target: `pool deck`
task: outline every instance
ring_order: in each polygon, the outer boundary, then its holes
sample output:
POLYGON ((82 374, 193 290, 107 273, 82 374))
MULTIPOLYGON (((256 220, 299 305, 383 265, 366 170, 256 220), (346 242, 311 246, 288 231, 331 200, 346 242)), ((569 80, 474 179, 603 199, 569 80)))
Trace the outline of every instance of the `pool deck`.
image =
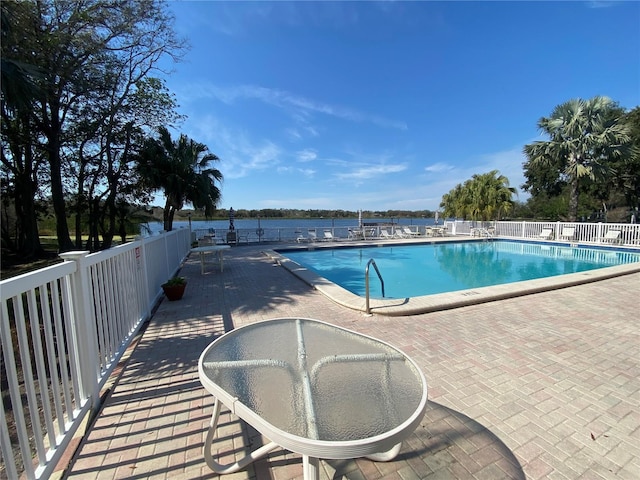
MULTIPOLYGON (((405 351, 422 369, 429 385, 429 405, 422 423, 404 444, 400 455, 392 462, 321 460, 321 479, 636 479, 640 477, 640 329, 638 318, 640 273, 632 273, 595 282, 491 302, 409 316, 365 315, 361 311, 345 308, 300 280, 264 253, 270 246, 237 246, 226 252, 224 273, 209 265, 202 275, 198 256, 191 255, 180 272, 189 280, 184 299, 174 302, 163 301, 112 379, 102 409, 79 446, 67 472, 59 466, 60 477, 72 479, 218 479, 203 462, 202 447, 214 400, 202 387, 197 376, 197 359, 206 346, 227 329, 279 316, 315 318, 382 339, 405 351)), ((227 479, 302 479, 302 459, 297 455, 277 450, 243 471, 223 477, 227 479)), ((224 409, 215 447, 223 462, 266 441, 224 409)))

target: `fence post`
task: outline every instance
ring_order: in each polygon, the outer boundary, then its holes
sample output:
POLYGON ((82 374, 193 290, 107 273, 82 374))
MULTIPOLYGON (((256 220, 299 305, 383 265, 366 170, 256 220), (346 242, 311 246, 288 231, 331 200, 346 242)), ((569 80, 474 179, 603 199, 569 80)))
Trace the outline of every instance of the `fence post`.
POLYGON ((521 238, 527 238, 525 237, 526 227, 526 221, 523 221, 522 224, 522 229, 521 238))
POLYGON ((602 222, 598 222, 597 224, 597 228, 596 239, 597 243, 602 243, 603 236, 603 226, 602 222))
POLYGON ((135 242, 139 242, 139 246, 135 248, 135 252, 137 267, 142 269, 142 273, 144 288, 143 296, 145 301, 144 308, 144 318, 147 319, 151 317, 152 300, 149 285, 149 277, 148 273, 145 249, 145 241, 144 237, 139 236, 135 238, 135 242))
POLYGON ((73 324, 76 330, 76 336, 74 340, 78 342, 76 346, 79 355, 80 387, 80 398, 91 398, 91 409, 95 412, 99 406, 99 396, 98 381, 100 373, 100 367, 98 363, 98 352, 96 328, 93 310, 89 300, 92 298, 89 291, 92 282, 86 258, 90 251, 72 251, 59 254, 62 259, 76 262, 76 270, 71 279, 71 289, 73 301, 73 324))

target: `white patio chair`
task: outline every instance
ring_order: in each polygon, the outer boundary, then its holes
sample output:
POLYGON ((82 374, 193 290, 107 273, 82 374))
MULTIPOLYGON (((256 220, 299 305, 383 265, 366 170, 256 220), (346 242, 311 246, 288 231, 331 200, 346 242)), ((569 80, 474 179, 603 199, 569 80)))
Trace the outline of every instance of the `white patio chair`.
POLYGON ((394 239, 394 236, 389 233, 386 228, 381 228, 380 231, 380 238, 385 239, 394 239))
POLYGON ((553 230, 549 228, 544 228, 539 235, 539 238, 545 240, 549 240, 553 239, 553 230))
POLYGON ((332 234, 331 230, 325 229, 323 232, 323 240, 326 241, 334 241, 338 239, 332 234))
POLYGON ((560 237, 562 239, 569 240, 573 240, 575 237, 575 227, 563 227, 560 237))
POLYGON ((621 242, 620 238, 621 232, 620 230, 608 230, 605 235, 605 236, 601 238, 602 242, 607 243, 619 243, 621 242))
POLYGON ((402 231, 406 236, 411 237, 419 236, 421 234, 417 231, 414 231, 412 230, 408 227, 403 227, 402 231))

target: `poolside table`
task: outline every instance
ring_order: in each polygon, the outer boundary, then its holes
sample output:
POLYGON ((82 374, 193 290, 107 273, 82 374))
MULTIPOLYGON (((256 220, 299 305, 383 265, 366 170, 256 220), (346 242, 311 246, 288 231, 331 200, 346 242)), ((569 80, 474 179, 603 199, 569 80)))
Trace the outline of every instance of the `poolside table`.
POLYGON ((223 256, 224 250, 231 248, 229 245, 211 245, 207 246, 201 246, 190 249, 192 253, 198 253, 200 257, 201 267, 201 273, 204 274, 205 268, 205 254, 216 253, 218 256, 220 267, 220 271, 222 272, 224 267, 223 256))
POLYGON ((304 479, 317 479, 319 475, 319 459, 344 459, 366 457, 376 461, 391 461, 400 451, 401 442, 413 432, 424 416, 427 400, 427 384, 422 372, 412 360, 398 349, 382 341, 317 320, 300 318, 279 318, 260 322, 235 329, 218 338, 206 348, 200 356, 198 368, 201 384, 215 397, 214 408, 204 447, 204 455, 207 465, 218 474, 234 473, 278 447, 303 455, 304 479), (221 465, 213 458, 212 449, 221 403, 271 441, 233 464, 221 465))

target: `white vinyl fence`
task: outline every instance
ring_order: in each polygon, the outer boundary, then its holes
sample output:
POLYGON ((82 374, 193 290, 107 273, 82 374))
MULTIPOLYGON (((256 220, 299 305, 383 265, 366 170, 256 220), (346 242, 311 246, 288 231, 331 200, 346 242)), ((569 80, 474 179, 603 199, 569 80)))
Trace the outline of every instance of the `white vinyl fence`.
MULTIPOLYGON (((446 236, 463 236, 486 235, 504 238, 534 240, 553 240, 577 244, 606 244, 610 245, 640 247, 640 224, 608 223, 537 222, 527 221, 494 221, 488 222, 455 220, 446 220, 440 227, 444 226, 446 236), (608 231, 620 231, 619 237, 613 240, 607 239, 606 236, 608 231), (541 238, 542 229, 550 229, 553 234, 549 237, 541 238), (562 235, 573 230, 571 237, 562 235)), ((323 240, 323 231, 331 232, 333 238, 337 240, 348 240, 353 238, 353 230, 358 229, 355 225, 351 227, 346 226, 309 228, 295 228, 291 227, 279 228, 237 229, 235 233, 235 243, 242 244, 269 242, 294 242, 298 239, 308 237, 309 230, 315 231, 318 240, 323 240)), ((402 232, 404 226, 411 230, 413 238, 436 236, 434 226, 426 226, 391 224, 368 225, 364 229, 365 239, 380 239, 383 228, 394 238, 404 238, 397 232, 402 232)), ((220 243, 227 243, 227 229, 197 229, 192 232, 194 241, 206 236, 212 236, 220 243)))
POLYGON ((447 234, 468 236, 488 234, 495 237, 505 238, 535 240, 553 240, 566 243, 588 245, 608 245, 640 247, 640 224, 610 223, 535 222, 525 221, 520 222, 512 221, 493 221, 489 222, 459 221, 446 221, 447 234), (551 236, 542 238, 540 234, 546 229, 551 230, 551 236), (606 237, 609 232, 616 233, 614 238, 606 237))
POLYGON ((161 284, 178 271, 190 250, 190 233, 186 228, 129 243, 98 253, 74 252, 62 253, 63 263, 0 282, 1 309, 0 328, 2 380, 0 410, 0 442, 2 457, 0 464, 0 478, 40 479, 49 477, 72 437, 86 417, 98 409, 101 389, 140 327, 150 316, 153 308, 162 295, 161 284))

